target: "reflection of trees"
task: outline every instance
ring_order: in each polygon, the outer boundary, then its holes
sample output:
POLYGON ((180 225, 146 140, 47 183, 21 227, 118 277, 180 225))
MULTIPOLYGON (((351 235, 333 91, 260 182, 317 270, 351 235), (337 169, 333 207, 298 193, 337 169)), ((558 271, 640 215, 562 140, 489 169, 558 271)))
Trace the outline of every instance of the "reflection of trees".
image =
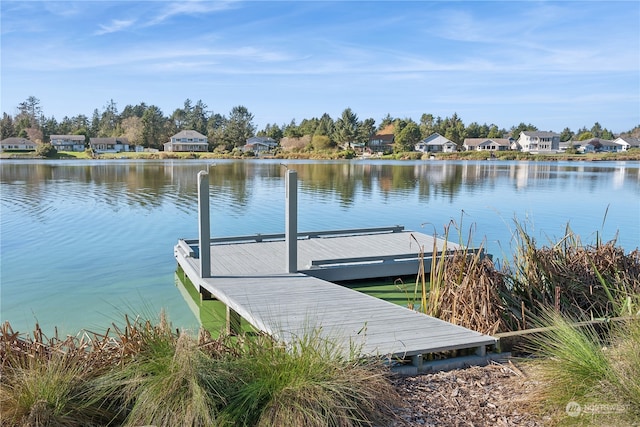
MULTIPOLYGON (((213 162, 178 160, 160 161, 71 161, 59 162, 39 161, 3 162, 0 169, 2 186, 12 185, 3 195, 3 203, 10 203, 8 194, 37 215, 43 208, 37 204, 43 200, 52 200, 71 191, 79 197, 96 199, 115 209, 123 204, 146 209, 158 207, 169 201, 180 209, 192 211, 197 203, 197 172, 208 168, 213 202, 240 213, 245 211, 257 192, 279 191, 284 191, 285 170, 279 161, 236 161, 224 160, 213 162)), ((366 198, 378 193, 384 197, 401 197, 416 190, 421 197, 445 196, 452 201, 462 190, 477 187, 490 189, 504 183, 518 187, 546 188, 569 185, 569 180, 580 180, 580 185, 587 191, 611 181, 604 177, 614 176, 618 186, 640 182, 639 173, 636 168, 622 168, 618 165, 566 164, 525 162, 442 162, 432 161, 422 162, 313 161, 288 163, 288 167, 297 170, 302 192, 321 199, 337 198, 343 207, 351 206, 358 196, 366 198)))

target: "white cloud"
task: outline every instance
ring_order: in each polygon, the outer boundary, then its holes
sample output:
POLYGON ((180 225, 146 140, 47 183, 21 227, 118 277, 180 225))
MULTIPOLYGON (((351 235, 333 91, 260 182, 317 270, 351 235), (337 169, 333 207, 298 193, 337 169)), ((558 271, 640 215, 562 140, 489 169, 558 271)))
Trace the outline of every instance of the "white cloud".
POLYGON ((98 35, 102 35, 116 32, 121 31, 132 26, 136 21, 132 19, 130 20, 120 20, 114 19, 110 24, 106 25, 99 25, 100 29, 93 34, 98 35))
POLYGON ((157 25, 175 16, 182 15, 198 15, 227 10, 233 8, 238 2, 234 0, 222 1, 214 1, 190 0, 189 1, 171 2, 158 14, 150 20, 147 24, 149 26, 157 25))

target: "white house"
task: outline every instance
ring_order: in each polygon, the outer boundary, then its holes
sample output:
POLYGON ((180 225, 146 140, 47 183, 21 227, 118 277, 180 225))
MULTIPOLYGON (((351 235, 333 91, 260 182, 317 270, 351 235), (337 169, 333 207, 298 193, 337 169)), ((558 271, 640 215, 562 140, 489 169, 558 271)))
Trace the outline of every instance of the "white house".
POLYGON ((613 142, 619 145, 621 149, 621 151, 626 151, 632 148, 640 148, 640 139, 631 137, 617 137, 613 142))
POLYGON ((173 152, 208 152, 208 138, 196 131, 192 130, 183 130, 170 138, 170 141, 164 144, 164 151, 173 152))
POLYGON ((510 149, 511 141, 505 138, 464 138, 463 146, 466 151, 506 151, 510 149))
POLYGON ((560 135, 554 132, 536 131, 522 131, 519 136, 517 143, 523 152, 559 152, 560 135))
POLYGON ((58 151, 68 151, 81 152, 85 150, 85 135, 50 135, 50 141, 54 148, 58 151))
POLYGON ((448 139, 437 133, 434 133, 428 137, 418 142, 414 147, 415 151, 418 151, 426 153, 445 152, 453 152, 457 151, 457 145, 453 142, 448 139))
POLYGON ((15 137, 11 137, 0 141, 0 151, 9 151, 13 150, 24 151, 35 151, 38 144, 30 140, 25 138, 15 137))
POLYGON ((251 137, 246 140, 246 144, 242 148, 242 152, 247 152, 251 151, 257 155, 264 153, 273 151, 277 146, 277 142, 273 139, 269 137, 251 137))
POLYGON ((113 153, 126 152, 130 151, 129 143, 127 138, 90 138, 90 147, 94 152, 99 153, 113 153))

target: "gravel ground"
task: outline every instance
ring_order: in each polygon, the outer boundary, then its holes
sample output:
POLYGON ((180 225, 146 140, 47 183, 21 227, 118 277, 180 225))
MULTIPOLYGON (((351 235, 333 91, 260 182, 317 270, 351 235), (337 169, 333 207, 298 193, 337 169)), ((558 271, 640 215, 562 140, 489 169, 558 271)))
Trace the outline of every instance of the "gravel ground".
POLYGON ((398 419, 392 427, 419 426, 436 426, 440 427, 455 426, 518 426, 535 427, 544 425, 545 420, 527 410, 527 404, 536 386, 535 381, 529 378, 513 363, 508 362, 503 364, 492 364, 482 367, 475 367, 445 372, 439 372, 410 377, 395 377, 394 383, 404 403, 404 407, 395 410, 398 419))

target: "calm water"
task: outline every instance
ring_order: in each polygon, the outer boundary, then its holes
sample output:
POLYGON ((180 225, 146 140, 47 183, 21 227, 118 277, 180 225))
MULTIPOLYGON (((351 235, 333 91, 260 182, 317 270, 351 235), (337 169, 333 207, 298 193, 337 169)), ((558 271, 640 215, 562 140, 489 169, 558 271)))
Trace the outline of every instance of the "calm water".
MULTIPOLYGON (((174 326, 196 328, 198 323, 175 284, 173 247, 179 237, 197 238, 196 172, 211 166, 211 200, 212 236, 284 232, 284 170, 279 161, 216 161, 214 165, 200 161, 4 161, 0 162, 1 198, 1 321, 10 320, 15 330, 29 332, 37 320, 49 334, 57 324, 59 332, 75 334, 81 327, 102 331, 113 321, 119 321, 123 313, 153 315, 165 308, 174 326)), ((499 258, 511 257, 511 233, 516 217, 542 244, 563 235, 567 222, 586 244, 595 241, 597 231, 607 241, 619 232, 618 242, 628 251, 640 245, 640 162, 558 163, 507 162, 396 162, 384 161, 316 162, 286 162, 299 173, 299 230, 304 231, 403 224, 408 229, 441 234, 449 221, 454 220, 467 238, 471 229, 476 244, 485 239, 488 250, 499 258)))

